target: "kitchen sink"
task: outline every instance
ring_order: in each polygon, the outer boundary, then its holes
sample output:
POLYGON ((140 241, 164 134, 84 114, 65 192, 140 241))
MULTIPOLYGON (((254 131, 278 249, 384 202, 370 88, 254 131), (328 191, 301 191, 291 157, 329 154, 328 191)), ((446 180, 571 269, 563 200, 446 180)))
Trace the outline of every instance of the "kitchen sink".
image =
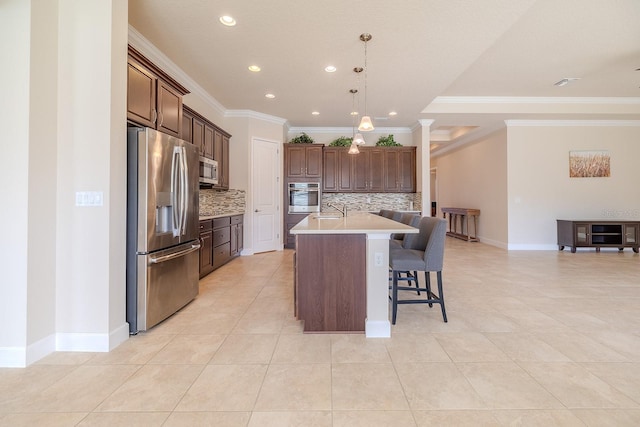
POLYGON ((312 216, 312 219, 319 219, 317 220, 326 219, 341 219, 343 218, 341 214, 331 213, 317 213, 312 216))

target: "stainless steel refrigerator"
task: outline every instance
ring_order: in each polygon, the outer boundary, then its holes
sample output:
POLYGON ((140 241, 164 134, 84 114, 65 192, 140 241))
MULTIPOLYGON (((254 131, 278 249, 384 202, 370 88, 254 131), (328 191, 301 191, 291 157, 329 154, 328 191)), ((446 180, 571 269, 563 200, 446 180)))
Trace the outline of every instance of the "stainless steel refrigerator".
POLYGON ((192 144, 149 128, 129 127, 128 131, 127 190, 127 231, 126 312, 131 334, 148 329, 170 316, 195 298, 198 293, 199 265, 199 216, 198 212, 199 196, 199 164, 198 149, 192 144))

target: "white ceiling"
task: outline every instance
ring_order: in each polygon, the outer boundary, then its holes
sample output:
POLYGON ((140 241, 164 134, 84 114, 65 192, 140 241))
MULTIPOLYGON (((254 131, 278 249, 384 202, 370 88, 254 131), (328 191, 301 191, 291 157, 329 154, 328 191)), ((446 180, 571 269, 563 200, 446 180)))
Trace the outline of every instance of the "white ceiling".
POLYGON ((640 0, 403 0, 397 3, 386 0, 215 0, 129 0, 129 23, 227 109, 250 110, 286 119, 290 127, 351 127, 352 96, 348 89, 360 88, 359 111, 364 112, 364 72, 358 77, 352 68, 364 65, 364 43, 359 39, 360 33, 370 32, 374 38, 367 44, 367 111, 377 127, 413 127, 419 119, 435 119, 432 128, 440 142, 478 136, 504 124, 504 119, 640 119, 640 47, 640 0), (223 27, 217 19, 224 14, 232 15, 239 23, 234 27, 223 27), (552 84, 567 76, 581 79, 559 88, 552 84), (246 68, 254 63, 263 69, 255 74, 246 68), (325 73, 324 67, 331 64, 337 67, 336 73, 325 73), (276 99, 265 99, 266 92, 275 93, 276 99), (394 118, 387 115, 392 109, 398 113, 394 118))

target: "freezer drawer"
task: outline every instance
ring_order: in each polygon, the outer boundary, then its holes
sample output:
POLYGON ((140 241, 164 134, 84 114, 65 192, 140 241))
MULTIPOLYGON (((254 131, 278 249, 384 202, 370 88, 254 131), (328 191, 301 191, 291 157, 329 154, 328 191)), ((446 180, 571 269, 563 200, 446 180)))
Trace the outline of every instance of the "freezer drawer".
POLYGON ((137 255, 137 289, 128 289, 127 308, 128 319, 132 333, 149 329, 173 314, 196 297, 198 293, 199 267, 199 240, 174 248, 143 255, 137 255), (130 292, 135 292, 135 298, 131 298, 130 292), (128 307, 135 302, 135 307, 128 307))

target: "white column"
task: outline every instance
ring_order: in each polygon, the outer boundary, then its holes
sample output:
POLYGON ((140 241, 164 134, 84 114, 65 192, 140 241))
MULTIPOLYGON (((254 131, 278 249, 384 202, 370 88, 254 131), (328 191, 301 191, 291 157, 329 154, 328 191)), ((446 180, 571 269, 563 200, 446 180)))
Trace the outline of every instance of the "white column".
POLYGON ((67 351, 108 351, 129 337, 125 317, 126 143, 126 72, 128 28, 127 19, 127 2, 123 0, 92 2, 81 0, 59 0, 59 43, 58 160, 56 300, 56 349, 67 351), (76 206, 75 194, 79 191, 97 191, 103 194, 103 206, 76 206))
POLYGON ((367 284, 367 316, 365 324, 365 333, 366 337, 391 337, 391 327, 389 319, 389 291, 388 291, 389 242, 390 234, 367 234, 366 264, 367 284))
POLYGON ((417 147, 416 177, 417 183, 417 191, 421 193, 421 206, 419 207, 423 216, 431 216, 430 183, 430 127, 434 120, 422 119, 418 121, 418 125, 413 132, 413 138, 414 142, 417 147))

